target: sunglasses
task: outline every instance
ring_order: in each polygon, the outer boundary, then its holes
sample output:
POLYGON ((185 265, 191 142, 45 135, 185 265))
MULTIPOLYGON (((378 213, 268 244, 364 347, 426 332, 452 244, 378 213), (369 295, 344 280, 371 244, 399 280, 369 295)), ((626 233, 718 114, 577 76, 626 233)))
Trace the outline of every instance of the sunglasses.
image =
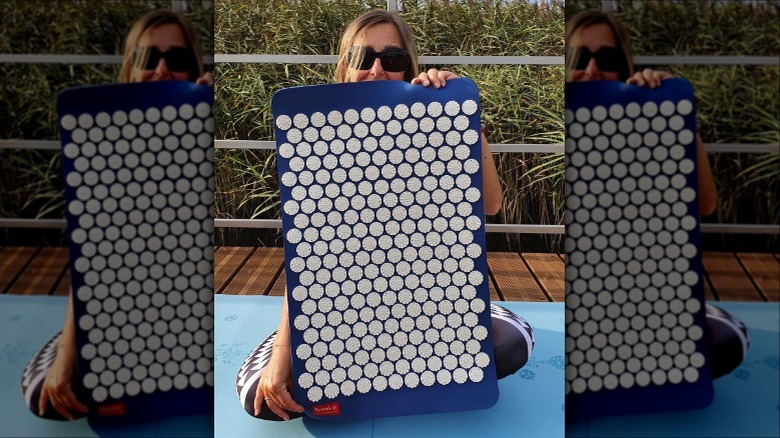
POLYGON ((160 51, 157 47, 149 46, 139 46, 133 52, 133 65, 143 70, 155 70, 159 63, 160 59, 165 59, 168 70, 176 72, 188 72, 195 68, 196 62, 194 54, 190 49, 182 47, 173 47, 164 52, 160 51))
POLYGON ((347 58, 350 65, 357 59, 361 59, 357 69, 362 70, 367 70, 371 69, 374 63, 375 59, 379 58, 383 69, 389 72, 399 72, 406 71, 409 67, 411 62, 411 58, 407 50, 399 48, 390 48, 377 52, 369 47, 353 46, 348 50, 347 58))
POLYGON ((626 63, 624 54, 618 49, 614 47, 602 47, 593 53, 586 47, 573 47, 573 53, 574 59, 573 70, 585 70, 591 59, 595 59, 598 69, 605 72, 614 72, 619 71, 625 67, 626 63))

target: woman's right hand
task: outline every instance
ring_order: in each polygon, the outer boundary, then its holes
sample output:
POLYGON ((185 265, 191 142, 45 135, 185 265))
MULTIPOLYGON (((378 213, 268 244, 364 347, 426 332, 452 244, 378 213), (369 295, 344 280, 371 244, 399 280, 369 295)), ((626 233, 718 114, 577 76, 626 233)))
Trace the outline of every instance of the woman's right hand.
POLYGON ((633 84, 643 87, 647 87, 653 89, 660 86, 662 81, 674 77, 671 73, 661 70, 654 70, 650 68, 645 68, 644 70, 637 72, 625 82, 630 85, 633 84))
POLYGON ((43 384, 39 400, 39 414, 44 416, 48 401, 56 411, 69 420, 75 420, 75 413, 87 414, 90 409, 78 400, 73 390, 73 383, 76 378, 76 344, 65 340, 63 335, 54 361, 48 370, 43 384))
POLYGON ((303 412, 304 408, 293 400, 289 389, 292 388, 292 378, 290 345, 274 345, 271 357, 259 381, 254 402, 255 416, 259 415, 263 402, 274 413, 286 421, 290 419, 289 414, 285 411, 303 412))

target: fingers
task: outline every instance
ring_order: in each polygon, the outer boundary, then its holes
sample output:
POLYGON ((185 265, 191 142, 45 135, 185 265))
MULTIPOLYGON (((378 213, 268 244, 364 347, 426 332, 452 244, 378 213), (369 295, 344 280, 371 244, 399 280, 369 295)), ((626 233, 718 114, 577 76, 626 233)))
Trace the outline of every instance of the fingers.
POLYGON ((274 400, 270 398, 266 398, 265 401, 266 406, 268 406, 270 410, 285 421, 289 421, 290 418, 286 411, 277 404, 274 400))
POLYGON ((264 379, 258 387, 254 402, 255 414, 257 417, 260 413, 264 404, 274 413, 286 421, 290 419, 288 412, 303 412, 304 408, 293 400, 292 396, 287 388, 289 387, 284 384, 273 385, 270 379, 264 379))
POLYGON ((212 73, 210 72, 206 72, 200 77, 196 80, 196 84, 201 85, 215 86, 214 85, 214 78, 212 73))
POLYGON ((262 409, 263 404, 264 400, 264 395, 260 388, 258 387, 254 401, 253 405, 254 409, 254 414, 256 417, 259 416, 262 409))
POLYGON ((49 396, 45 386, 41 389, 41 393, 38 402, 38 411, 40 416, 44 416, 46 412, 46 408, 48 400, 49 400, 49 396))
POLYGON ((44 386, 39 399, 39 409, 40 415, 44 415, 46 411, 46 407, 50 403, 53 408, 64 417, 71 421, 75 419, 74 413, 80 413, 85 414, 89 412, 89 408, 78 400, 75 394, 70 387, 49 389, 44 386))
POLYGON ((63 402, 60 398, 55 395, 52 395, 49 400, 52 406, 57 412, 70 421, 74 420, 74 416, 67 407, 65 402, 63 402))
POLYGON ((299 412, 303 412, 304 408, 293 400, 292 396, 285 386, 279 395, 277 393, 277 399, 282 407, 288 411, 299 412))
POLYGON ((647 68, 635 74, 625 82, 628 84, 632 84, 653 89, 661 86, 662 81, 674 77, 671 73, 664 71, 656 71, 650 68, 647 68))
POLYGON ((80 413, 89 413, 89 408, 85 404, 81 403, 69 385, 64 391, 65 398, 63 400, 67 408, 72 412, 74 411, 80 413))
POLYGON ((412 79, 411 84, 420 84, 425 87, 432 86, 436 89, 446 86, 446 80, 457 78, 459 76, 452 72, 433 68, 421 73, 416 78, 412 79))

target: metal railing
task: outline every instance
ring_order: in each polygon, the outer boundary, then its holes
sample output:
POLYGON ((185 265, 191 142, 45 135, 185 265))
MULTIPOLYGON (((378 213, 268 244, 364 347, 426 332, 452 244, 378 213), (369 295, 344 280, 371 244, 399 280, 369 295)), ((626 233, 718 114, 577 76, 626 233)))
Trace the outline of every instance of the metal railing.
MULTIPOLYGON (((638 56, 634 58, 634 64, 695 65, 780 65, 780 58, 763 56, 638 56)), ((565 65, 564 56, 420 56, 419 64, 450 64, 465 65, 469 64, 534 65, 565 65)), ((337 55, 242 54, 216 54, 212 56, 204 56, 204 64, 223 63, 302 64, 322 63, 333 64, 337 62, 337 55)), ((0 54, 0 63, 55 63, 78 64, 110 64, 121 63, 122 57, 118 55, 4 54, 0 54)), ((780 235, 780 225, 728 224, 702 224, 702 231, 710 233, 761 234, 780 235)), ((564 225, 501 224, 486 224, 487 232, 550 234, 564 234, 564 225)), ((704 144, 707 153, 780 153, 780 144, 713 144, 704 144)), ((493 153, 563 153, 565 147, 561 144, 489 144, 493 153)), ((0 228, 65 228, 65 219, 0 218, 0 228)), ((281 221, 277 219, 215 219, 215 227, 248 228, 281 228, 281 221)), ((60 150, 59 141, 41 140, 12 140, 0 140, 0 149, 60 150)), ((275 149, 275 141, 234 140, 217 139, 214 146, 219 149, 275 149)), ((387 0, 387 9, 394 12, 398 9, 396 0, 387 0)), ((172 0, 172 10, 183 9, 183 0, 172 0)))

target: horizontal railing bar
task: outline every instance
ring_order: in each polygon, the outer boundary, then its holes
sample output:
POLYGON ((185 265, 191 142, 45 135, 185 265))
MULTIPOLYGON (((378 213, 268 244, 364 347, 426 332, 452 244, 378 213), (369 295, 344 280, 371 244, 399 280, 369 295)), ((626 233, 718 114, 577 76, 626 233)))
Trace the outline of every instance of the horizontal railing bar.
POLYGON ((675 56, 634 56, 634 64, 645 65, 714 65, 718 66, 731 65, 780 65, 780 57, 776 56, 692 56, 679 55, 675 56))
MULTIPOLYGON (((780 65, 780 57, 774 56, 697 56, 676 55, 672 56, 634 56, 634 63, 640 65, 714 65, 718 66, 735 65, 780 65)), ((441 56, 420 56, 417 61, 421 64, 458 64, 463 65, 472 64, 493 65, 497 64, 510 65, 565 65, 564 56, 517 56, 443 55, 441 56)), ((121 64, 123 55, 97 54, 18 54, 0 53, 0 63, 47 64, 121 64)), ((320 63, 335 64, 338 59, 337 55, 303 55, 281 54, 216 54, 203 56, 203 63, 211 65, 216 62, 235 63, 251 63, 316 64, 320 63)))
POLYGON ((24 218, 0 218, 0 228, 23 228, 46 229, 66 229, 66 219, 46 219, 24 218))
POLYGON ((0 149, 37 150, 59 150, 61 147, 59 140, 15 140, 0 140, 0 149))
MULTIPOLYGON (((491 150, 497 153, 501 152, 516 153, 564 153, 564 144, 490 144, 491 150)), ((216 140, 215 147, 219 149, 241 149, 264 150, 271 150, 275 149, 276 145, 275 141, 230 140, 216 140)))
MULTIPOLYGON (((564 226, 560 225, 539 225, 517 224, 486 224, 486 232, 505 233, 555 234, 563 234, 564 230, 564 226)), ((220 228, 264 228, 281 229, 282 224, 280 219, 215 219, 215 227, 220 228)))
MULTIPOLYGON (((0 63, 39 64, 121 64, 123 60, 123 55, 115 55, 105 54, 101 55, 95 54, 16 54, 0 53, 0 63)), ((214 55, 203 55, 202 60, 203 64, 214 65, 214 55)))
MULTIPOLYGON (((780 225, 730 224, 714 224, 706 223, 701 225, 701 231, 707 233, 776 235, 780 234, 780 225)), ((540 234, 563 234, 565 227, 561 225, 506 224, 486 224, 486 232, 540 234)), ((65 219, 6 218, 0 218, 0 228, 38 228, 63 229, 67 226, 65 219)), ((281 228, 281 220, 277 219, 215 219, 215 227, 224 228, 281 228)))
MULTIPOLYGON (((780 144, 717 144, 709 143, 704 145, 706 151, 711 154, 718 153, 780 153, 780 144)), ((489 144, 493 153, 563 153, 565 147, 561 144, 489 144)), ((0 149, 45 150, 60 150, 60 142, 56 140, 0 140, 0 149)), ((234 140, 216 140, 215 147, 219 149, 239 149, 268 150, 275 149, 275 141, 234 140)))
MULTIPOLYGON (((565 65, 564 56, 465 56, 418 56, 418 63, 425 64, 494 65, 498 64, 509 65, 565 65)), ((279 54, 216 54, 214 57, 216 62, 235 63, 291 64, 336 64, 338 60, 338 55, 301 55, 279 54)))
MULTIPOLYGON (((710 153, 780 153, 780 144, 719 144, 709 143, 705 145, 705 150, 710 153)), ((501 152, 514 153, 564 153, 564 146, 560 144, 490 144, 492 151, 497 153, 501 152)), ((56 140, 0 140, 0 149, 13 149, 60 150, 60 142, 56 140)), ((222 149, 275 149, 275 141, 231 140, 216 140, 215 148, 222 149)))
POLYGON ((711 143, 703 145, 708 153, 780 153, 780 144, 716 144, 711 143))
POLYGON ((767 225, 745 224, 733 224, 711 223, 701 224, 701 231, 704 233, 715 234, 719 233, 728 234, 749 234, 772 235, 776 235, 780 234, 780 225, 767 225))

